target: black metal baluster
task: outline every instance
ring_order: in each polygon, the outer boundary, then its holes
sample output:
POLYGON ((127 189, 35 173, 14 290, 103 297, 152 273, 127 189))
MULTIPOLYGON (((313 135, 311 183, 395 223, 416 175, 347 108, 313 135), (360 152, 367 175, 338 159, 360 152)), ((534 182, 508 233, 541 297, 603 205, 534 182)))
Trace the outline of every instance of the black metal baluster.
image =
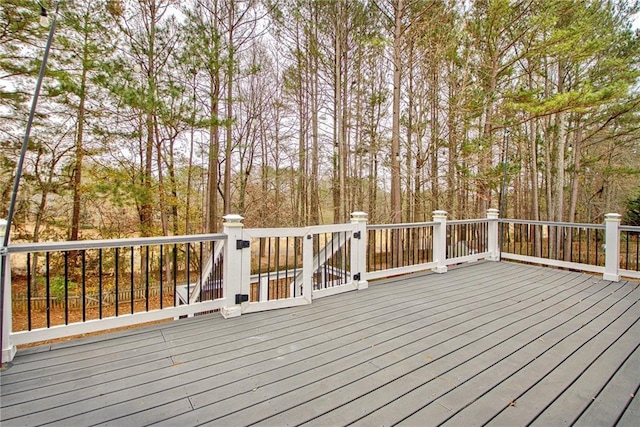
POLYGON ((636 271, 640 271, 640 233, 635 233, 636 239, 636 271))
POLYGON ((119 291, 118 287, 119 275, 119 248, 115 248, 115 303, 115 316, 117 317, 119 313, 119 291))
POLYGON ((82 306, 82 318, 83 322, 86 322, 86 250, 82 250, 82 306))
POLYGON ((546 224, 547 230, 547 259, 551 259, 551 250, 550 252, 551 244, 551 238, 552 240, 551 233, 552 233, 551 226, 547 225, 546 224))
POLYGON ((577 258, 579 263, 583 262, 582 261, 582 243, 584 231, 581 227, 578 227, 578 245, 577 250, 578 254, 577 258))
POLYGON ((190 291, 190 242, 186 242, 186 270, 187 292, 187 304, 190 304, 190 297, 189 299, 190 291))
POLYGON ((571 237, 569 241, 570 242, 570 246, 569 251, 570 252, 569 257, 570 261, 573 262, 573 248, 574 232, 575 228, 573 227, 570 228, 570 233, 571 237))
POLYGON ((68 269, 69 259, 69 252, 64 250, 64 289, 65 311, 65 325, 68 325, 69 321, 69 304, 68 299, 69 295, 68 291, 69 285, 69 273, 68 269))
POLYGON ((598 249, 598 230, 596 230, 594 234, 595 234, 595 265, 598 265, 599 252, 598 249))
POLYGON ((414 264, 419 264, 424 262, 424 261, 421 255, 420 250, 422 239, 422 238, 424 234, 425 227, 417 227, 414 242, 414 248, 415 252, 414 259, 414 264))
MULTIPOLYGON (((262 255, 264 248, 264 238, 259 238, 259 243, 258 264, 258 291, 259 291, 262 285, 262 269, 261 264, 262 255)), ((259 295, 258 297, 258 302, 259 300, 259 295)))
POLYGON ((219 259, 219 267, 217 271, 216 292, 216 294, 215 292, 216 298, 220 298, 224 297, 223 293, 223 289, 224 289, 222 284, 223 278, 224 253, 225 252, 221 252, 219 259))
POLYGON ((149 269, 150 271, 149 260, 150 256, 149 245, 145 246, 145 311, 149 311, 149 269))
MULTIPOLYGON (((135 265, 134 248, 135 247, 131 246, 130 251, 130 313, 133 314, 134 312, 134 275, 135 265)), ((142 247, 140 247, 141 253, 142 256, 142 247)))
MULTIPOLYGON (((324 282, 324 288, 328 287, 328 284, 331 283, 327 278, 332 277, 336 267, 336 261, 333 257, 333 255, 329 255, 325 250, 325 260, 326 260, 325 264, 329 264, 329 270, 330 274, 325 275, 324 282)), ((335 254, 334 245, 334 241, 335 241, 333 232, 331 234, 331 242, 330 240, 331 246, 331 254, 335 254)), ((339 237, 339 232, 338 235, 339 237)))
POLYGON ((347 283, 349 278, 353 273, 355 266, 351 265, 350 255, 351 253, 351 248, 353 243, 352 239, 347 239, 345 232, 345 245, 343 249, 343 258, 345 262, 344 275, 343 279, 343 283, 347 283))
MULTIPOLYGON (((388 270, 389 266, 389 257, 391 254, 392 260, 393 263, 393 259, 392 254, 389 253, 389 249, 388 246, 390 238, 390 229, 386 229, 385 232, 385 265, 388 270)), ((392 269, 393 265, 392 263, 391 267, 392 269)))
POLYGON ((407 242, 406 249, 408 256, 408 265, 415 265, 415 250, 414 241, 418 228, 409 228, 406 230, 407 242))
MULTIPOLYGON (((202 295, 206 281, 208 281, 208 278, 203 278, 203 241, 199 242, 199 267, 200 265, 199 272, 199 276, 198 281, 200 284, 200 293, 199 302, 203 301, 202 296, 202 295)), ((212 257, 212 269, 214 268, 214 264, 215 260, 214 261, 212 257)))
POLYGON ((164 285, 163 276, 164 265, 163 262, 163 249, 164 245, 160 245, 159 250, 159 299, 160 299, 159 303, 160 309, 163 309, 163 283, 164 285))
POLYGON ((102 319, 103 315, 103 264, 102 260, 103 256, 102 248, 100 248, 98 254, 98 274, 99 306, 99 319, 102 319))
POLYGON ((367 242, 366 261, 366 265, 367 271, 371 271, 371 256, 374 251, 371 246, 372 242, 371 237, 371 230, 367 230, 367 242))
MULTIPOLYGON (((337 264, 337 271, 342 271, 346 271, 346 264, 343 257, 342 236, 343 236, 342 232, 336 233, 338 241, 337 244, 337 248, 336 256, 333 262, 334 266, 333 272, 336 271, 335 265, 337 264)), ((342 284, 342 274, 339 274, 337 278, 338 285, 342 284)), ((333 281, 329 282, 333 284, 333 281)))
POLYGON ((348 281, 348 275, 349 277, 348 270, 350 269, 350 265, 349 261, 347 257, 347 253, 351 253, 347 251, 347 250, 350 244, 350 240, 348 239, 347 238, 346 232, 345 231, 343 235, 344 237, 344 242, 345 240, 344 246, 341 250, 343 262, 344 263, 343 274, 343 279, 341 284, 346 284, 348 281))
POLYGON ((409 257, 410 241, 409 232, 408 234, 409 229, 407 228, 403 228, 405 229, 401 229, 400 235, 402 240, 401 246, 402 254, 403 266, 410 265, 409 262, 409 257))
POLYGON ((625 269, 629 269, 629 254, 630 256, 629 249, 629 240, 630 236, 628 231, 626 231, 625 234, 626 245, 625 262, 625 269))
MULTIPOLYGON (((286 245, 285 250, 285 280, 286 286, 289 286, 288 281, 289 261, 289 237, 286 237, 285 244, 286 245)), ((293 290, 293 295, 294 299, 296 296, 296 292, 295 285, 294 283, 293 290)))
POLYGON ((173 251, 173 300, 174 307, 177 306, 177 244, 174 244, 173 251))
POLYGON ((640 233, 635 233, 636 243, 636 271, 640 271, 640 233))
POLYGON ((276 284, 276 289, 277 299, 280 299, 281 295, 280 275, 279 266, 279 259, 281 250, 280 243, 280 238, 276 236, 275 244, 275 248, 276 252, 275 257, 275 262, 276 284))
POLYGON ((588 265, 590 262, 590 238, 591 240, 590 233, 591 235, 590 231, 592 231, 588 228, 586 231, 586 236, 587 254, 587 259, 586 261, 588 265))
MULTIPOLYGON (((294 277, 294 288, 297 288, 297 284, 298 285, 296 280, 297 276, 297 261, 298 245, 296 241, 299 238, 295 237, 294 238, 294 273, 293 271, 294 277)), ((300 247, 302 247, 304 241, 300 238, 300 247)))
MULTIPOLYGON (((271 262, 271 244, 272 238, 270 237, 266 239, 268 239, 267 252, 268 250, 267 265, 267 300, 271 300, 273 297, 271 290, 270 278, 271 262)), ((258 289, 258 301, 260 301, 261 296, 261 292, 260 292, 262 284, 260 283, 259 282, 258 289)))
POLYGON ((27 282, 27 316, 28 328, 29 332, 32 328, 31 309, 31 253, 27 253, 27 278, 26 276, 27 282))
POLYGON ((50 314, 51 310, 50 301, 50 253, 46 251, 45 259, 46 257, 46 314, 47 328, 51 327, 50 326, 50 314))

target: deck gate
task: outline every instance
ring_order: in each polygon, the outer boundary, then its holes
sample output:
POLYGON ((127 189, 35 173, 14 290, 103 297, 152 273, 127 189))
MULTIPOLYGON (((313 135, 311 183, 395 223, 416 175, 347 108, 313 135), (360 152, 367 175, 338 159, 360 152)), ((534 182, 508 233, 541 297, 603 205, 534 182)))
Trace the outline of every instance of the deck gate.
POLYGON ((279 229, 243 229, 242 238, 237 244, 237 250, 241 251, 241 293, 236 295, 236 303, 240 304, 241 314, 310 304, 312 299, 358 289, 361 276, 354 269, 359 267, 358 253, 359 245, 351 242, 362 235, 357 232, 358 225, 354 223, 346 224, 279 229))

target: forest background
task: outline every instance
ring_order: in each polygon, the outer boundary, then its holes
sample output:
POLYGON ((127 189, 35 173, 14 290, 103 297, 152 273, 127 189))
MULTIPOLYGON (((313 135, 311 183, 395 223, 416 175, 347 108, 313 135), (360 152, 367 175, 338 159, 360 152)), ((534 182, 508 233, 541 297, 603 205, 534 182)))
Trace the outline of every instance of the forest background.
MULTIPOLYGON (((487 208, 505 206, 503 216, 536 220, 602 222, 605 212, 624 213, 626 223, 640 222, 640 31, 632 26, 639 10, 638 2, 553 0, 249 0, 77 0, 60 2, 57 27, 25 163, 13 231, 12 241, 68 240, 217 232, 224 213, 240 213, 248 226, 271 227, 346 222, 351 211, 366 211, 371 223, 430 221, 432 210, 445 209, 453 219, 485 217, 487 208)), ((2 0, 0 8, 0 217, 6 217, 20 148, 36 78, 49 29, 39 24, 42 5, 51 19, 58 1, 2 0)))

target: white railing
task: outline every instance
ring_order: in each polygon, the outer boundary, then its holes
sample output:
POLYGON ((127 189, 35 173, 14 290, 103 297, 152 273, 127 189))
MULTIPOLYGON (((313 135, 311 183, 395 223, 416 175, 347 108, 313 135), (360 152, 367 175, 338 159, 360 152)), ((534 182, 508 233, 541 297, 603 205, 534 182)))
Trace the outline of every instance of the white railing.
POLYGON ((367 225, 366 214, 356 211, 348 224, 276 229, 245 229, 239 215, 226 215, 223 233, 208 235, 11 245, 3 250, 2 361, 11 361, 17 345, 219 310, 225 318, 251 312, 311 303, 313 299, 342 292, 367 288, 369 280, 426 270, 444 274, 451 265, 484 259, 494 261, 505 259, 599 273, 607 280, 619 280, 621 276, 639 278, 640 227, 620 226, 620 215, 608 214, 604 225, 498 219, 498 211, 492 208, 484 219, 447 221, 446 211, 435 211, 431 222, 404 224, 367 225), (13 297, 25 299, 12 304, 13 297))
POLYGON ((640 227, 620 225, 620 214, 606 214, 604 224, 588 224, 507 219, 500 219, 501 258, 511 260, 564 268, 601 274, 605 280, 618 281, 623 277, 640 278, 639 253, 640 245, 639 241, 640 227))
POLYGON ((2 255, 3 275, 2 360, 11 360, 17 345, 145 323, 217 310, 227 305, 220 283, 222 265, 221 248, 227 238, 224 234, 203 235, 23 244, 10 245, 2 255), (13 313, 13 297, 22 296, 24 311, 13 313), (216 254, 214 263, 207 265, 205 260, 216 254), (194 296, 190 302, 186 295, 194 296))
POLYGON ((528 221, 509 219, 502 219, 500 223, 500 235, 502 242, 502 248, 501 255, 502 259, 537 263, 550 266, 567 268, 603 274, 605 270, 605 224, 581 224, 539 221, 528 221))
POLYGON ((619 226, 619 244, 620 256, 619 254, 620 263, 619 274, 622 276, 640 279, 640 227, 636 226, 619 226))

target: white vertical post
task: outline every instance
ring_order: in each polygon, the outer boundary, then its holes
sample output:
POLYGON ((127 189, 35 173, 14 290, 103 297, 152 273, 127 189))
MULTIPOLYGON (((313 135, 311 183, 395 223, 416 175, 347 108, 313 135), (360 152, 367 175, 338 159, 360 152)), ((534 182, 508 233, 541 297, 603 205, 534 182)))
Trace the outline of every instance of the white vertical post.
POLYGON ((620 280, 619 269, 620 245, 620 241, 619 228, 621 220, 621 215, 616 213, 609 213, 605 215, 605 270, 603 275, 603 279, 617 282, 620 280))
POLYGON ((438 223, 433 230, 433 260, 437 265, 431 270, 438 273, 447 273, 446 258, 446 232, 447 212, 442 210, 437 210, 433 212, 433 221, 438 223))
POLYGON ((487 210, 488 228, 488 248, 489 256, 485 259, 492 261, 500 261, 500 244, 499 229, 500 229, 498 220, 499 216, 499 209, 492 208, 487 210))
MULTIPOLYGON (((2 339, 1 358, 0 362, 4 364, 12 361, 16 353, 16 348, 11 341, 12 321, 12 305, 11 282, 11 277, 10 258, 6 247, 0 247, 0 278, 3 282, 2 315, 2 339)), ((0 236, 3 236, 6 231, 7 221, 0 218, 0 236)))
POLYGON ((224 318, 236 317, 241 315, 241 308, 240 304, 236 304, 236 295, 242 294, 242 278, 243 250, 238 248, 237 242, 243 240, 243 231, 242 216, 234 214, 224 215, 223 233, 227 235, 227 239, 225 245, 223 273, 223 282, 224 296, 226 301, 225 306, 221 309, 221 313, 224 318))
POLYGON ((356 224, 356 231, 353 233, 359 233, 359 239, 352 238, 351 245, 351 265, 352 275, 359 274, 359 279, 357 283, 358 290, 368 289, 368 282, 366 279, 367 236, 367 231, 366 227, 367 223, 367 214, 364 212, 351 212, 351 223, 356 224))

